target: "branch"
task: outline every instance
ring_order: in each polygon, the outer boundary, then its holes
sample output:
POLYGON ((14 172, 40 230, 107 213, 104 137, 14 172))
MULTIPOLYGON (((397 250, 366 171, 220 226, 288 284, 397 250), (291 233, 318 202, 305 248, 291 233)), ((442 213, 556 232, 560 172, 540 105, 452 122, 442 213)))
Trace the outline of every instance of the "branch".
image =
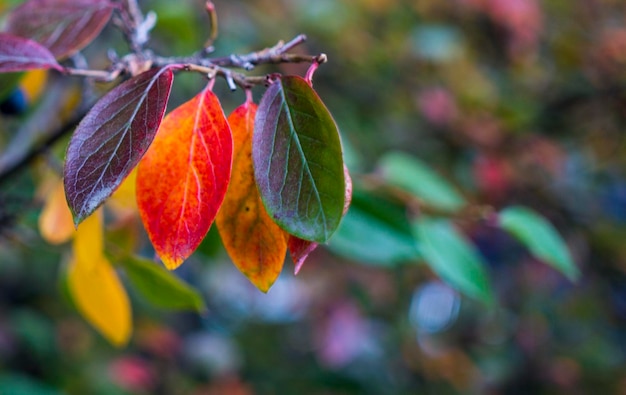
POLYGON ((0 185, 8 181, 25 167, 32 161, 52 147, 57 141, 67 133, 73 130, 79 123, 89 110, 85 109, 76 114, 69 120, 61 126, 56 129, 51 131, 42 142, 4 166, 0 168, 0 185))

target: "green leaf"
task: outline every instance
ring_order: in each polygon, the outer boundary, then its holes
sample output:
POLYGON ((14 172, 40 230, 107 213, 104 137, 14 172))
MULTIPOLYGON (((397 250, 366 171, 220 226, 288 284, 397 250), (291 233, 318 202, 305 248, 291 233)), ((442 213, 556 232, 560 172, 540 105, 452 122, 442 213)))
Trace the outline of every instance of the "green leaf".
POLYGON ((177 278, 173 273, 168 271, 161 266, 149 260, 133 256, 121 259, 121 264, 129 280, 134 286, 148 301, 154 305, 165 309, 182 310, 195 310, 202 313, 207 309, 200 294, 193 288, 177 278))
POLYGON ((463 197, 458 193, 454 187, 430 168, 427 164, 416 158, 407 154, 399 152, 393 152, 387 154, 380 159, 379 166, 381 172, 385 180, 391 184, 406 190, 414 195, 430 206, 449 211, 455 211, 463 207, 466 203, 463 197))
POLYGON ((345 197, 345 183, 342 150, 337 127, 330 113, 314 90, 303 78, 296 76, 285 76, 272 83, 262 98, 256 115, 253 139, 253 160, 257 185, 266 210, 279 226, 289 233, 302 239, 322 243, 327 241, 338 227, 342 217, 345 197))
POLYGON ((488 303, 493 303, 493 295, 485 268, 485 263, 482 257, 464 236, 460 234, 448 220, 422 217, 414 222, 413 227, 416 237, 420 244, 420 250, 426 262, 442 279, 453 287, 467 295, 488 303))
POLYGON ((22 72, 16 72, 14 73, 0 73, 0 103, 4 101, 13 91, 17 87, 20 80, 24 73, 22 72))
POLYGON ((379 265, 391 265, 416 260, 420 257, 417 246, 411 232, 411 228, 406 215, 406 209, 401 205, 379 196, 355 188, 353 195, 351 206, 328 246, 330 250, 339 255, 355 261, 379 265))
POLYGON ((0 395, 60 395, 63 393, 57 391, 38 381, 25 375, 13 373, 8 373, 0 375, 0 395))
POLYGON ((572 281, 576 280, 579 276, 579 270, 575 265, 567 247, 565 243, 552 225, 541 216, 535 212, 527 208, 519 206, 511 206, 501 211, 499 215, 499 223, 502 228, 513 235, 529 249, 533 255, 557 269, 572 281))

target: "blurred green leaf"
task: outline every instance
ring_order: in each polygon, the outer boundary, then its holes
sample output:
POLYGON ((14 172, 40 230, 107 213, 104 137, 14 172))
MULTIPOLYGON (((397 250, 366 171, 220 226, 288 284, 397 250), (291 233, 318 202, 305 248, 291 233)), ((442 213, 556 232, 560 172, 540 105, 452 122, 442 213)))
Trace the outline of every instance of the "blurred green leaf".
POLYGON ((343 219, 338 230, 333 236, 329 244, 329 249, 339 255, 360 262, 383 265, 390 265, 419 259, 419 253, 415 241, 412 236, 410 227, 404 207, 389 200, 361 190, 355 189, 349 211, 343 219))
POLYGON ((574 282, 579 276, 579 270, 575 265, 567 247, 565 243, 553 226, 541 216, 535 212, 525 207, 517 206, 511 206, 501 211, 499 215, 499 223, 502 228, 513 235, 529 249, 534 256, 552 266, 574 282))
POLYGON ((4 101, 11 93, 17 86, 20 80, 24 73, 22 72, 16 72, 14 73, 0 73, 0 103, 4 101))
POLYGON ((18 335, 22 345, 28 352, 30 356, 41 360, 45 360, 53 355, 55 351, 55 332, 53 323, 48 317, 35 310, 25 308, 16 310, 12 315, 10 321, 14 331, 18 335))
POLYGON ((182 310, 195 310, 199 312, 205 311, 206 307, 200 294, 190 286, 177 278, 174 274, 152 261, 133 256, 122 259, 121 263, 131 283, 148 301, 156 306, 167 309, 182 310))
POLYGON ((463 45, 461 32, 451 25, 431 24, 427 25, 422 25, 415 27, 411 33, 410 39, 413 53, 418 57, 436 62, 444 62, 452 60, 462 52, 463 45))
POLYGON ((493 303, 493 296, 490 283, 485 268, 485 263, 482 257, 464 236, 460 234, 448 220, 420 217, 413 225, 416 237, 419 242, 421 252, 427 264, 445 281, 453 287, 467 295, 488 303, 493 303))
POLYGON ((461 208, 466 203, 463 197, 458 193, 454 187, 430 168, 427 164, 416 158, 404 153, 398 152, 392 152, 383 156, 379 162, 379 167, 385 180, 391 184, 404 189, 413 194, 430 206, 444 210, 455 211, 461 208))
POLYGON ((50 388, 36 380, 20 374, 4 374, 0 376, 0 395, 62 395, 63 393, 50 388))

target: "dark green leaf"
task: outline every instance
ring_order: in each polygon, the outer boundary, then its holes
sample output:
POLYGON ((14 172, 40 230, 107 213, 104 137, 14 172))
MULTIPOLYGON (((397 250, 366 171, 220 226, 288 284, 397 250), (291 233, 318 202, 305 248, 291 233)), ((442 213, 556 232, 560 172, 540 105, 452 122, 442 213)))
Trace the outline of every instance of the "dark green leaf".
POLYGON ((199 312, 205 311, 206 307, 200 294, 193 288, 176 277, 172 272, 168 271, 161 266, 149 260, 137 257, 128 257, 121 260, 121 264, 129 279, 132 284, 149 302, 158 307, 177 310, 195 310, 199 312))
POLYGON ((153 69, 128 80, 112 90, 99 100, 80 123, 72 136, 67 150, 64 174, 64 181, 66 196, 76 224, 85 219, 109 197, 138 163, 152 142, 164 115, 169 96, 174 73, 169 69, 153 69))
POLYGON ((436 173, 426 164, 420 160, 410 155, 398 152, 395 152, 384 155, 379 162, 380 170, 385 180, 389 183, 404 189, 411 193, 428 205, 437 208, 450 211, 455 211, 461 208, 466 203, 464 199, 450 183, 436 173))
POLYGON ((356 189, 354 192, 351 206, 332 239, 328 247, 337 254, 356 261, 381 265, 390 265, 419 259, 419 255, 416 242, 412 236, 410 225, 407 219, 405 207, 382 197, 356 189))
POLYGON ((421 217, 413 223, 413 227, 420 246, 420 250, 427 264, 445 281, 455 288, 467 295, 488 303, 493 301, 492 291, 485 268, 484 260, 474 247, 455 228, 448 220, 421 217))
POLYGON ((323 243, 327 241, 339 226, 344 206, 345 184, 342 150, 337 127, 332 117, 318 96, 305 80, 296 76, 287 76, 279 79, 268 88, 261 101, 256 115, 253 142, 253 159, 257 184, 264 204, 268 212, 283 229, 301 239, 323 243))
POLYGON ((576 280, 579 275, 579 270, 575 265, 565 243, 552 225, 537 213, 527 208, 519 206, 512 206, 501 211, 499 215, 499 223, 502 228, 510 233, 522 242, 537 258, 546 262, 561 272, 571 280, 576 280))

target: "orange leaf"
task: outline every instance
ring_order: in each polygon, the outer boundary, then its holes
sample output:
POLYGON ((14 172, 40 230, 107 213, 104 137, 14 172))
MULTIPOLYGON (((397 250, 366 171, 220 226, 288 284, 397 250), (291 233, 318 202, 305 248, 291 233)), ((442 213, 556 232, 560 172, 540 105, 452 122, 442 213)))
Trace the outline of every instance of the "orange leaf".
POLYGON ((233 148, 231 132, 218 99, 208 88, 195 97, 174 110, 164 119, 150 148, 139 165, 137 180, 137 201, 142 220, 155 250, 169 270, 173 270, 192 254, 207 233, 224 198, 230 177, 233 148))
POLYGON ((41 213, 38 221, 39 229, 43 239, 52 244, 61 244, 71 239, 75 231, 72 215, 66 202, 64 189, 62 180, 58 180, 55 186, 49 193, 41 213))
POLYGON ((284 232, 268 215, 262 202, 255 181, 252 160, 252 134, 257 107, 254 103, 246 102, 235 110, 229 117, 228 121, 232 129, 235 153, 233 159, 232 176, 226 196, 215 220, 224 245, 235 266, 256 286, 263 292, 267 292, 281 272, 287 247, 284 232))

